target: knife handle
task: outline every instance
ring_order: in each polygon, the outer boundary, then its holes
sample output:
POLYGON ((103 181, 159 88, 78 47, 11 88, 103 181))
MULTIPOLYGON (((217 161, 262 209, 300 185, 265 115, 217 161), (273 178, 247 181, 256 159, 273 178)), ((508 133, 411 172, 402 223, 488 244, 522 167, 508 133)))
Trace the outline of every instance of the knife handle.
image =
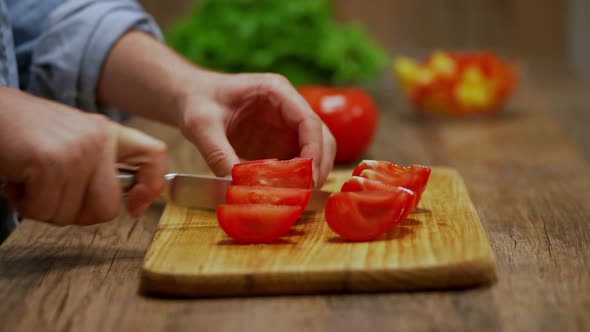
POLYGON ((123 169, 119 168, 118 170, 117 168, 117 179, 119 180, 121 191, 125 196, 136 183, 136 172, 133 170, 127 169, 123 169))

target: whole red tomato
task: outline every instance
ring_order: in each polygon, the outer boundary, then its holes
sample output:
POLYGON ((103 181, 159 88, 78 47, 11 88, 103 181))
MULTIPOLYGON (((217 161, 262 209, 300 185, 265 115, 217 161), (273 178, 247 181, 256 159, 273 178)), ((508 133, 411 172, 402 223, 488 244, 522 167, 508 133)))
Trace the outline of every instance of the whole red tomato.
POLYGON ((305 98, 312 108, 320 117, 334 135, 337 145, 335 163, 350 163, 360 158, 372 142, 376 129, 378 118, 377 108, 371 97, 361 89, 350 87, 342 88, 319 86, 303 86, 298 89, 299 93, 305 98))

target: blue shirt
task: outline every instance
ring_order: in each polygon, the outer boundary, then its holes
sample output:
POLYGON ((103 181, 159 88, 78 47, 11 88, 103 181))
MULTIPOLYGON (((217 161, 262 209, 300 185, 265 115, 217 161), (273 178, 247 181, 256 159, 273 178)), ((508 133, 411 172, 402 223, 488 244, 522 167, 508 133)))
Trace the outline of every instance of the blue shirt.
MULTIPOLYGON (((128 31, 136 29, 143 30, 162 40, 161 33, 154 21, 135 0, 0 0, 0 85, 18 88, 37 96, 46 98, 90 112, 100 112, 116 120, 122 119, 122 114, 106 106, 97 104, 95 92, 101 68, 111 48, 118 39, 128 31)), ((15 225, 14 215, 5 201, 0 197, 0 244, 15 225)))

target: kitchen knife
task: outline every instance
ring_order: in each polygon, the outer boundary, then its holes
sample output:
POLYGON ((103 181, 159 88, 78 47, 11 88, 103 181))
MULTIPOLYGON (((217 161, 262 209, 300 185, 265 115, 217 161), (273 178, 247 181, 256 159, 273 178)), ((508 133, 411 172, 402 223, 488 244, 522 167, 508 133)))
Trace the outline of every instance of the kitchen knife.
MULTIPOLYGON (((217 206, 226 202, 226 192, 232 181, 230 177, 219 177, 199 175, 181 174, 172 173, 165 175, 167 184, 166 193, 168 200, 178 205, 191 208, 210 209, 216 209, 217 206)), ((304 211, 322 211, 328 198, 331 193, 326 191, 316 190, 312 190, 311 200, 304 211)), ((119 169, 118 177, 122 191, 125 195, 135 184, 135 175, 134 171, 125 169, 119 169)))

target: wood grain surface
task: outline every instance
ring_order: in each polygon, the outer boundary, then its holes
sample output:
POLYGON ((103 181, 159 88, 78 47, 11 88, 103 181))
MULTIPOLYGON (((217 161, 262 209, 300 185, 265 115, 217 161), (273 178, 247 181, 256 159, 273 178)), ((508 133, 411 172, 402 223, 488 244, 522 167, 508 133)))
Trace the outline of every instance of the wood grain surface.
MULTIPOLYGON (((435 168, 418 210, 386 234, 374 241, 357 243, 345 241, 330 230, 326 223, 323 210, 306 213, 287 235, 274 244, 264 245, 239 245, 226 235, 218 225, 214 211, 188 209, 170 204, 166 207, 153 240, 147 252, 142 270, 142 291, 147 294, 190 296, 229 296, 263 294, 285 294, 331 292, 355 292, 457 288, 490 283, 495 275, 495 262, 487 239, 460 175, 456 171, 446 168, 435 168)), ((352 170, 341 170, 332 173, 324 189, 338 192, 343 182, 350 178, 352 170)))
MULTIPOLYGON (((534 72, 523 84, 515 100, 505 112, 496 117, 467 120, 436 120, 413 115, 393 96, 391 83, 384 82, 379 91, 382 95, 380 128, 367 158, 390 160, 405 164, 414 163, 452 166, 462 175, 497 260, 497 282, 490 286, 459 291, 439 291, 365 294, 258 297, 214 299, 175 300, 144 297, 139 293, 140 275, 145 252, 153 236, 165 205, 155 204, 139 220, 123 215, 113 222, 98 226, 58 228, 25 220, 0 248, 0 331, 15 331, 337 331, 590 331, 590 182, 588 113, 590 102, 588 85, 567 75, 534 72)), ((132 125, 166 141, 169 145, 171 171, 202 173, 207 168, 193 147, 171 128, 135 119, 132 125)))

